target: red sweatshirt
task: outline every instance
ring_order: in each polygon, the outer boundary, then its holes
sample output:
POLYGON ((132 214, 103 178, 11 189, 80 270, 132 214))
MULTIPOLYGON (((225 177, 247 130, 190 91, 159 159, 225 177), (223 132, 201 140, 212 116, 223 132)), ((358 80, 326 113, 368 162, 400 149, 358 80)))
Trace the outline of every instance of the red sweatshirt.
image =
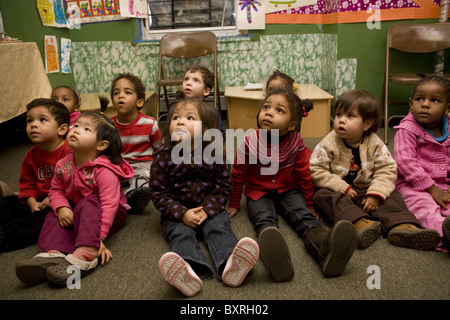
MULTIPOLYGON (((264 153, 258 152, 258 164, 253 164, 249 163, 250 155, 255 156, 255 145, 261 150, 264 146, 258 130, 247 136, 239 147, 233 168, 233 189, 231 198, 229 202, 229 207, 240 209, 240 200, 245 185, 245 190, 244 195, 255 201, 272 190, 276 190, 280 193, 296 188, 300 189, 308 204, 312 209, 313 201, 314 189, 309 170, 309 160, 312 152, 305 145, 300 133, 292 131, 279 145, 278 170, 270 175, 261 174, 261 169, 268 166, 261 165, 260 160, 264 157, 264 153)), ((266 146, 270 150, 271 144, 266 146)), ((266 152, 270 156, 270 152, 266 152)))

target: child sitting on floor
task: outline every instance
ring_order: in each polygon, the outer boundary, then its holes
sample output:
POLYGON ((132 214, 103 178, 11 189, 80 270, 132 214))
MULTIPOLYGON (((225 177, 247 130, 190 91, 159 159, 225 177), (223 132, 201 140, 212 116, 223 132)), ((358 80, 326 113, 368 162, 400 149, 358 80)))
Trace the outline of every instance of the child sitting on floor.
POLYGON ((322 213, 334 223, 345 220, 353 223, 357 231, 359 248, 368 248, 382 233, 386 233, 391 244, 399 246, 425 250, 430 250, 434 248, 439 240, 439 235, 435 230, 423 229, 420 223, 408 209, 401 195, 395 189, 395 183, 397 176, 397 166, 386 146, 376 134, 380 120, 381 109, 377 100, 373 95, 363 90, 351 90, 340 95, 336 102, 334 128, 315 148, 310 159, 310 171, 314 183, 318 189, 314 196, 314 201, 318 211, 322 213))
POLYGON ((121 142, 117 129, 109 118, 99 113, 87 112, 81 115, 68 135, 67 143, 74 151, 57 162, 50 192, 50 198, 52 211, 47 215, 39 237, 38 244, 42 252, 31 259, 20 261, 16 264, 16 273, 18 278, 27 285, 35 285, 47 280, 59 285, 66 285, 68 279, 72 273, 68 271, 68 267, 73 266, 79 268, 81 277, 87 275, 94 271, 98 263, 97 257, 101 257, 102 264, 109 261, 112 256, 111 252, 104 245, 105 240, 120 229, 124 225, 129 207, 123 194, 120 181, 133 176, 133 169, 121 156, 121 142))
POLYGON ((16 250, 36 243, 46 215, 51 210, 48 196, 56 162, 72 151, 64 141, 69 127, 70 118, 68 110, 63 104, 51 99, 35 99, 26 106, 26 132, 29 138, 35 145, 26 154, 22 164, 19 182, 19 195, 14 194, 3 185, 2 195, 7 196, 0 199, 0 252, 16 250))
POLYGON ((162 136, 156 120, 152 117, 145 115, 140 111, 144 105, 145 99, 145 88, 139 77, 126 73, 120 74, 113 80, 111 87, 111 97, 113 106, 117 113, 117 116, 112 117, 122 140, 122 155, 126 161, 130 163, 134 170, 135 175, 124 184, 124 190, 128 203, 131 207, 132 213, 139 213, 146 207, 150 200, 149 186, 150 172, 150 168, 153 157, 154 150, 158 148, 160 144, 160 140, 162 136))

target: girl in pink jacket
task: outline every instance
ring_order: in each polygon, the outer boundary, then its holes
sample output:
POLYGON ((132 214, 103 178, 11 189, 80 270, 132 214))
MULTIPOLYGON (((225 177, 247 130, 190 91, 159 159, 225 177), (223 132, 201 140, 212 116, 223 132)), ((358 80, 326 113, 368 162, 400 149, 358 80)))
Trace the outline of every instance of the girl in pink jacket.
POLYGON ((49 194, 51 205, 53 212, 47 215, 38 241, 39 246, 42 252, 32 259, 19 262, 16 266, 16 274, 21 281, 29 285, 41 283, 47 279, 57 284, 66 285, 68 278, 74 273, 68 267, 73 266, 78 267, 81 272, 81 276, 91 273, 97 265, 99 256, 102 260, 102 264, 112 257, 111 252, 104 246, 103 241, 121 228, 124 224, 129 207, 122 191, 120 182, 133 176, 134 172, 130 165, 121 158, 121 141, 118 131, 110 119, 99 113, 90 112, 80 115, 67 137, 67 143, 74 151, 58 161, 55 167, 55 174, 49 194))
POLYGON ((440 233, 441 240, 436 249, 445 252, 450 252, 450 210, 449 206, 450 200, 450 132, 449 128, 450 116, 446 114, 450 109, 450 80, 437 76, 430 76, 421 80, 416 84, 409 102, 411 108, 409 114, 394 128, 397 130, 394 142, 395 159, 398 166, 398 177, 396 183, 396 187, 403 197, 409 209, 413 213, 425 228, 434 229, 440 233))

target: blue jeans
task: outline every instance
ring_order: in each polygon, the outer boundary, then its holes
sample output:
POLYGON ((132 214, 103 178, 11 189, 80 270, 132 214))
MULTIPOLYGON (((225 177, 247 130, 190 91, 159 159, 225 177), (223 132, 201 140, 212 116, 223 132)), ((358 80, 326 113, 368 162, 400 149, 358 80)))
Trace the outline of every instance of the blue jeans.
POLYGON ((309 208, 307 203, 299 189, 292 189, 280 194, 275 190, 268 193, 259 199, 255 201, 247 197, 247 205, 249 217, 258 236, 263 229, 272 226, 278 228, 278 221, 277 214, 283 217, 290 226, 302 237, 311 229, 314 228, 321 227, 321 223, 316 218, 309 208))
POLYGON ((213 277, 213 272, 208 259, 199 246, 198 239, 202 238, 205 242, 214 262, 220 280, 228 258, 231 254, 238 242, 238 240, 231 227, 230 220, 228 213, 225 210, 212 218, 206 219, 201 225, 194 229, 190 229, 181 221, 170 220, 161 214, 161 226, 166 239, 169 243, 171 251, 176 253, 189 263, 198 276, 204 281, 213 277))

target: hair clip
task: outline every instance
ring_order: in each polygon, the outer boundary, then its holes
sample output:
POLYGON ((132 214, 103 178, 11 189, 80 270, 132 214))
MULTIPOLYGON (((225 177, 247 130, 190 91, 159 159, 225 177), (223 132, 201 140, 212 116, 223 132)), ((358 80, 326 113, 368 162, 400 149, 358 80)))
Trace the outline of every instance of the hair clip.
POLYGON ((293 88, 295 92, 298 88, 299 86, 299 84, 294 81, 293 84, 293 88))
POLYGON ((303 108, 303 117, 307 117, 308 116, 308 112, 306 112, 304 105, 303 108))

